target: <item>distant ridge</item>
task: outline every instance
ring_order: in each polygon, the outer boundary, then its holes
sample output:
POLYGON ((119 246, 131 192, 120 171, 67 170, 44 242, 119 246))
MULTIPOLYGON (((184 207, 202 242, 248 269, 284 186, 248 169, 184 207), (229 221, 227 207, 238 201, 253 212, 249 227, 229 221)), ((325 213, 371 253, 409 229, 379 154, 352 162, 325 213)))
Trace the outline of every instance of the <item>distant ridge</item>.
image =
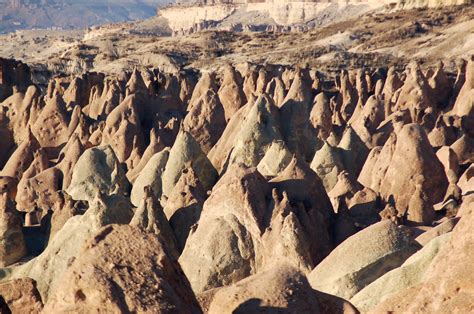
POLYGON ((6 33, 21 29, 49 28, 54 29, 73 29, 86 28, 95 25, 126 21, 143 19, 151 17, 155 14, 157 6, 168 3, 164 0, 107 0, 103 1, 83 0, 74 1, 70 0, 0 0, 0 33, 6 33))

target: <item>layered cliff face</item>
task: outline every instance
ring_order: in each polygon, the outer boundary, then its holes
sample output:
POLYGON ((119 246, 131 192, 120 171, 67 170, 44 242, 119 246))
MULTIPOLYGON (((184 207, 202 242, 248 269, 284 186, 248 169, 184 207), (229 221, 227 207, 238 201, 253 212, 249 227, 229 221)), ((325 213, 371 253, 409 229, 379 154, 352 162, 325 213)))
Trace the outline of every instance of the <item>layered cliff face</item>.
POLYGON ((175 34, 184 34, 208 28, 215 28, 227 30, 239 30, 243 29, 256 30, 292 29, 301 30, 356 16, 369 11, 383 8, 387 10, 410 9, 424 7, 434 7, 474 3, 472 0, 350 0, 297 1, 279 0, 223 0, 212 1, 182 2, 177 5, 158 10, 158 14, 166 19, 170 27, 175 34), (187 14, 182 14, 184 6, 187 14))
POLYGON ((164 17, 168 22, 169 26, 175 34, 186 34, 203 29, 214 28, 229 30, 240 30, 244 29, 255 30, 272 30, 290 26, 299 29, 306 27, 306 23, 311 23, 310 27, 320 25, 340 19, 360 14, 387 4, 391 0, 377 1, 318 1, 314 2, 298 1, 253 1, 243 2, 237 1, 213 3, 182 4, 158 10, 158 15, 164 17), (186 11, 186 15, 182 14, 183 6, 186 11))

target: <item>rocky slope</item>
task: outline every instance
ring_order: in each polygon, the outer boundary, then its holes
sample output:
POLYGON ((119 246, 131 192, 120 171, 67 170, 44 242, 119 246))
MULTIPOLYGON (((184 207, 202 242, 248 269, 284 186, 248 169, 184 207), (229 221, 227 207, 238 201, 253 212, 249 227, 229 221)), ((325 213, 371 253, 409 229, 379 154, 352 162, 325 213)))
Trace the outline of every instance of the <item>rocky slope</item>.
POLYGON ((375 0, 334 1, 330 0, 296 1, 201 1, 181 2, 177 5, 158 9, 158 15, 164 18, 174 34, 186 34, 205 29, 214 29, 239 31, 244 30, 299 31, 324 25, 328 23, 355 17, 367 12, 376 10, 386 12, 403 9, 428 8, 468 4, 473 4, 472 0, 423 0, 419 1, 375 0), (181 17, 182 10, 186 10, 186 15, 181 17))
POLYGON ((20 60, 0 57, 0 312, 10 313, 116 313, 402 313, 473 312, 474 212, 474 86, 473 5, 367 14, 301 33, 254 31, 204 31, 173 37, 164 17, 131 23, 110 25, 85 32, 20 32, 1 38, 0 51, 22 56, 20 60))
POLYGON ((456 58, 467 58, 474 48, 474 6, 455 6, 438 9, 405 10, 388 13, 369 13, 325 26, 302 32, 228 31, 200 31, 189 35, 170 37, 172 31, 166 25, 166 21, 163 17, 133 23, 109 25, 85 31, 23 31, 0 37, 0 55, 27 62, 31 66, 34 80, 45 87, 51 75, 72 74, 81 74, 87 71, 94 71, 118 75, 138 67, 151 69, 158 68, 165 72, 178 73, 180 69, 195 68, 217 70, 229 63, 270 63, 280 65, 308 65, 333 76, 343 68, 354 69, 363 66, 372 69, 394 65, 400 68, 413 59, 428 65, 433 65, 441 59, 445 61, 446 69, 456 71, 456 58))
POLYGON ((178 69, 171 73, 160 70, 135 69, 120 76, 94 72, 52 78, 44 92, 31 82, 28 65, 1 58, 0 151, 4 152, 0 161, 0 295, 2 310, 41 312, 137 312, 222 313, 255 311, 316 313, 403 312, 473 311, 472 267, 474 243, 472 233, 474 177, 474 56, 460 60, 453 72, 439 62, 433 65, 400 62, 399 67, 343 69, 333 78, 318 72, 317 68, 266 64, 236 63, 223 67, 178 69))

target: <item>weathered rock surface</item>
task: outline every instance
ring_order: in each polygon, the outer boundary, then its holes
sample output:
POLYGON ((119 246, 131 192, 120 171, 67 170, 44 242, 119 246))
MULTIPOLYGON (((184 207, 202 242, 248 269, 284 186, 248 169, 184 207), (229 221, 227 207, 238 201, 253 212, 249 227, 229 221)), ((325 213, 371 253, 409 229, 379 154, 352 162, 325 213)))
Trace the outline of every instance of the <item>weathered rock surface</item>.
POLYGON ((70 260, 77 257, 83 244, 98 230, 106 225, 115 223, 128 224, 131 219, 133 214, 132 207, 128 200, 121 196, 109 196, 97 195, 84 215, 71 217, 65 224, 61 230, 57 232, 42 254, 27 263, 13 269, 8 278, 18 278, 29 277, 36 280, 38 290, 41 294, 43 302, 47 302, 50 294, 54 292, 65 271, 69 266, 70 260))
POLYGON ((284 264, 280 264, 272 268, 269 268, 259 273, 241 281, 231 286, 219 289, 215 294, 209 308, 209 313, 227 313, 273 311, 286 312, 337 313, 359 313, 349 302, 342 299, 327 295, 321 293, 312 289, 305 276, 296 269, 284 264))
POLYGON ((207 194, 192 168, 191 167, 184 170, 180 178, 166 202, 164 209, 164 211, 176 238, 179 251, 182 252, 189 234, 194 224, 198 223, 207 194))
MULTIPOLYGON (((424 63, 413 63, 400 73, 407 51, 392 59, 391 47, 370 54, 374 47, 411 38, 409 48, 437 33, 436 41, 445 42, 449 36, 469 27, 472 7, 442 9, 442 19, 431 9, 385 15, 380 12, 352 21, 360 27, 377 24, 373 36, 366 36, 368 27, 352 33, 346 22, 302 34, 310 40, 301 48, 302 40, 289 32, 299 25, 263 34, 261 26, 240 25, 226 19, 226 30, 179 38, 189 46, 178 54, 169 50, 174 39, 168 38, 161 54, 149 53, 145 61, 135 56, 132 45, 123 50, 113 35, 119 25, 87 31, 88 46, 61 40, 66 49, 59 65, 50 60, 55 73, 66 67, 80 72, 102 64, 101 56, 110 61, 101 71, 117 71, 125 50, 130 63, 114 76, 100 73, 84 73, 74 77, 56 74, 43 91, 44 70, 34 71, 38 86, 24 86, 22 64, 15 68, 0 60, 0 243, 0 293, 5 286, 2 312, 24 307, 25 311, 40 312, 44 302, 46 312, 201 312, 259 312, 357 312, 346 300, 352 300, 363 312, 472 312, 472 233, 474 134, 472 110, 473 62, 457 62, 457 73, 451 72, 455 62, 432 63, 434 48, 415 54, 424 63), (281 55, 281 64, 271 64, 272 56, 287 48, 272 40, 286 37, 293 46, 289 56, 281 55), (264 64, 254 63, 262 48, 273 42, 264 64), (396 26, 389 37, 377 35, 388 21, 396 26), (95 64, 74 64, 90 52, 95 64), (394 64, 390 69, 373 69, 372 64, 394 64), (164 63, 152 70, 148 63, 159 58, 164 63), (297 55, 302 67, 285 64, 297 55), (242 38, 242 47, 225 46, 242 38), (237 58, 245 63, 226 64, 237 58), (195 56, 209 55, 197 63, 195 56), (312 67, 315 62, 323 64, 318 70, 312 67), (347 66, 370 66, 347 70, 347 66)), ((126 24, 143 35, 166 18, 160 17, 151 21, 126 24)), ((330 2, 321 14, 331 20, 336 4, 330 2)), ((139 40, 146 52, 157 43, 139 40)), ((462 49, 469 50, 469 35, 455 38, 466 43, 462 49)), ((306 27, 311 27, 326 20, 311 20, 306 27)), ((28 34, 22 33, 8 37, 13 41, 28 34)), ((249 8, 268 5, 264 3, 248 3, 249 8)), ((311 5, 302 4, 309 17, 311 5)), ((257 18, 255 11, 245 18, 257 18)))
POLYGON ((455 217, 447 220, 427 231, 422 234, 415 239, 417 242, 423 246, 427 245, 429 243, 434 239, 443 235, 451 232, 459 221, 459 218, 455 217))
POLYGON ((414 222, 427 224, 431 223, 433 216, 433 210, 432 206, 441 200, 448 183, 443 166, 433 151, 422 127, 416 124, 410 124, 403 127, 403 129, 397 134, 396 143, 387 142, 381 152, 378 159, 377 171, 381 171, 379 175, 375 172, 375 176, 382 175, 376 182, 372 181, 372 186, 387 200, 393 196, 395 205, 398 211, 408 215, 407 219, 414 222), (391 157, 386 156, 386 152, 391 155, 391 157), (380 182, 379 188, 375 185, 380 182))
POLYGON ((41 297, 36 287, 36 283, 34 280, 27 278, 22 278, 0 283, 0 311, 3 313, 25 313, 38 314, 42 312, 43 308, 41 297))
POLYGON ((391 270, 400 266, 406 259, 421 247, 411 239, 409 229, 401 226, 400 227, 389 221, 383 221, 367 228, 346 240, 333 250, 311 273, 308 277, 309 281, 314 289, 341 297, 345 299, 350 299, 358 292, 382 275, 391 270))
POLYGON ((143 197, 143 192, 145 187, 150 185, 154 194, 157 199, 161 199, 162 193, 162 175, 168 161, 169 155, 169 149, 165 149, 160 152, 152 156, 145 166, 140 174, 135 181, 132 188, 131 195, 131 202, 138 207, 143 197))
POLYGON ((139 207, 135 210, 135 214, 130 222, 131 226, 137 227, 147 232, 155 234, 159 236, 163 242, 167 252, 171 258, 177 259, 178 255, 176 240, 172 230, 160 204, 154 195, 151 187, 148 186, 144 188, 144 195, 139 207))
POLYGON ((67 191, 74 199, 92 201, 98 192, 107 195, 119 194, 124 195, 129 195, 130 191, 130 184, 127 179, 124 171, 114 152, 110 146, 104 146, 91 148, 85 151, 81 156, 74 167, 73 173, 70 185, 67 191))
POLYGON ((7 194, 1 194, 0 197, 0 266, 5 267, 17 262, 21 259, 26 256, 27 252, 22 228, 23 226, 20 214, 16 210, 13 202, 9 199, 7 194))
POLYGON ((56 291, 49 299, 45 306, 44 311, 65 312, 153 312, 200 313, 201 311, 189 284, 178 263, 168 256, 166 248, 156 235, 143 232, 136 228, 129 226, 109 225, 95 232, 85 244, 80 252, 61 278, 56 291))
POLYGON ((390 299, 390 296, 419 283, 423 280, 423 276, 436 256, 442 248, 444 244, 448 242, 450 238, 450 233, 436 238, 431 241, 422 249, 411 256, 399 267, 387 273, 376 280, 360 291, 349 300, 362 312, 367 312, 372 309, 378 304, 386 300, 390 299))
POLYGON ((205 203, 197 227, 192 229, 179 261, 195 292, 198 293, 209 289, 234 283, 254 273, 256 267, 254 242, 258 239, 262 232, 263 222, 267 208, 265 196, 270 194, 269 188, 264 178, 253 169, 233 164, 230 169, 217 183, 208 199, 205 203))
POLYGON ((373 314, 387 311, 404 312, 416 312, 425 311, 429 312, 446 311, 471 312, 474 308, 473 295, 472 291, 473 275, 470 270, 474 267, 473 263, 474 241, 471 230, 472 226, 472 218, 474 214, 474 207, 470 206, 465 212, 458 224, 454 229, 449 240, 438 253, 425 273, 422 282, 416 285, 403 290, 381 303, 372 310, 373 314))
POLYGON ((167 161, 165 169, 162 175, 162 192, 165 196, 169 196, 180 177, 183 170, 190 166, 193 168, 206 191, 211 189, 217 179, 217 172, 198 144, 192 136, 192 135, 185 131, 181 131, 178 135, 174 144, 169 153, 168 161, 167 161))

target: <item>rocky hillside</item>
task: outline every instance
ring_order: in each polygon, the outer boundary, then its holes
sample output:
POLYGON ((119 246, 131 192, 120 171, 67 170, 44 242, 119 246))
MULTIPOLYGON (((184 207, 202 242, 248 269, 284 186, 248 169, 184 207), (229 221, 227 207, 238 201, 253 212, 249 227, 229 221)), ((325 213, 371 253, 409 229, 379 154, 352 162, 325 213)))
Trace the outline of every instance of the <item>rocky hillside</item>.
MULTIPOLYGON (((26 30, 0 36, 0 313, 342 313, 472 313, 474 307, 474 5, 462 5, 400 10, 392 8, 371 11, 319 27, 287 28, 239 28, 234 22, 250 16, 238 8, 221 22, 206 24, 210 29, 175 32, 164 15, 133 22, 109 24, 85 30, 26 30), (222 22, 232 26, 224 31, 222 22)), ((22 9, 27 1, 11 1, 9 8, 22 9)), ((263 18, 269 23, 268 15, 255 14, 255 24, 263 18)), ((192 4, 185 11, 208 6, 192 4)))
POLYGON ((78 76, 65 75, 52 79, 44 92, 30 82, 26 64, 0 58, 2 97, 0 108, 0 223, 0 291, 2 311, 37 313, 134 312, 219 313, 247 312, 344 313, 471 312, 474 306, 473 284, 474 250, 472 223, 474 216, 474 57, 460 61, 453 73, 441 62, 430 68, 414 62, 400 64, 400 68, 343 69, 335 79, 326 77, 315 68, 261 64, 229 64, 216 72, 194 67, 171 74, 157 69, 128 71, 117 77, 91 71, 78 76))
POLYGON ((166 19, 174 34, 184 34, 204 29, 217 29, 238 31, 243 29, 254 30, 286 30, 295 30, 299 31, 316 27, 333 22, 355 17, 367 12, 375 10, 389 11, 402 9, 429 8, 467 4, 473 4, 472 0, 389 0, 371 0, 337 1, 329 0, 297 1, 282 1, 260 0, 259 1, 199 1, 179 2, 179 4, 157 10, 159 15, 166 19), (186 15, 180 16, 181 11, 186 9, 186 15))
POLYGON ((205 30, 182 36, 170 37, 171 31, 166 25, 166 20, 158 17, 140 22, 108 25, 94 28, 88 31, 24 31, 0 37, 0 55, 28 63, 32 67, 35 81, 45 88, 51 75, 76 74, 92 71, 118 75, 125 71, 132 71, 135 67, 158 68, 166 72, 178 73, 180 69, 193 68, 217 70, 229 63, 268 63, 303 67, 309 65, 331 76, 339 73, 341 69, 354 69, 362 66, 373 69, 392 65, 400 67, 414 59, 428 65, 433 65, 440 60, 445 60, 447 70, 455 71, 457 58, 468 58, 474 49, 474 6, 453 6, 439 9, 418 9, 397 11, 388 13, 370 13, 302 32, 229 31, 205 30))

